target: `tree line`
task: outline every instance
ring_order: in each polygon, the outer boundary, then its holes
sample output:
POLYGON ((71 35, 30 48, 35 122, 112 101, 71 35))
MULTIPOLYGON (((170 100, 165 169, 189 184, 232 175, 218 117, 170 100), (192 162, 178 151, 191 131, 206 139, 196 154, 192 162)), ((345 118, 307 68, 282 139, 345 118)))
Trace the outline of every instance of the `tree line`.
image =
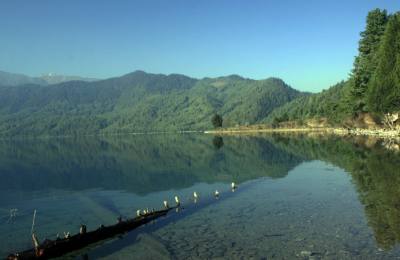
POLYGON ((265 122, 274 125, 287 121, 296 122, 303 122, 303 120, 313 118, 326 118, 331 124, 340 125, 358 118, 362 114, 369 113, 375 118, 380 118, 383 122, 388 113, 400 113, 400 12, 389 14, 386 10, 374 9, 367 14, 365 30, 360 33, 361 37, 359 41, 358 54, 355 58, 353 68, 348 79, 337 84, 328 89, 318 93, 307 96, 301 96, 286 104, 277 108, 266 118, 265 122))
POLYGON ((350 111, 353 115, 362 112, 370 112, 385 113, 399 110, 400 106, 400 12, 389 15, 386 10, 376 9, 368 13, 365 30, 361 34, 361 38, 359 42, 359 54, 355 59, 354 66, 350 80, 350 90, 347 97, 350 111))

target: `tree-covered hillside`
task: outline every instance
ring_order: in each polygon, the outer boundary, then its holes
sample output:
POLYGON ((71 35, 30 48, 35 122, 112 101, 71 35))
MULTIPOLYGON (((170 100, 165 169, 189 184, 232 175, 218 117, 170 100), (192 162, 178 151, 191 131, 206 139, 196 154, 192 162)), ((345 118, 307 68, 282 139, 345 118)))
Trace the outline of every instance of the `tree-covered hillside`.
POLYGON ((0 87, 0 136, 29 135, 63 135, 113 133, 122 133, 139 131, 198 130, 211 128, 211 118, 214 113, 222 114, 224 121, 224 126, 234 126, 238 124, 250 124, 258 122, 265 118, 273 109, 286 103, 303 94, 287 86, 282 80, 274 78, 263 80, 255 80, 247 79, 234 75, 226 77, 210 78, 199 80, 176 74, 167 75, 155 74, 150 74, 139 71, 120 77, 94 82, 72 81, 50 86, 26 85, 15 87, 0 87))
POLYGON ((345 119, 356 119, 360 114, 369 113, 379 117, 386 113, 398 112, 400 109, 400 13, 397 13, 388 15, 386 10, 375 9, 370 12, 367 17, 365 30, 360 34, 361 38, 359 42, 359 53, 354 62, 354 67, 347 82, 342 82, 323 92, 295 100, 276 110, 265 120, 268 122, 278 122, 290 120, 300 120, 325 117, 332 123, 337 124, 345 121, 345 119))
POLYGON ((275 124, 287 121, 297 121, 300 123, 305 120, 311 118, 316 118, 327 117, 331 123, 339 123, 346 111, 346 105, 343 98, 349 87, 349 82, 340 82, 334 86, 317 94, 302 96, 275 109, 264 121, 270 124, 275 124))

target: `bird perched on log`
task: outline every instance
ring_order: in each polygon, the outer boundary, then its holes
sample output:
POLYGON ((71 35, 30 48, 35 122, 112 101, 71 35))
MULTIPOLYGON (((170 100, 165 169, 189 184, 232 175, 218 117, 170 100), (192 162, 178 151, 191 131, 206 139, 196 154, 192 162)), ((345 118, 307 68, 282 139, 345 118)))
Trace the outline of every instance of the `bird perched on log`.
POLYGON ((237 186, 234 181, 233 183, 232 181, 231 186, 232 191, 235 191, 237 188, 237 186))
POLYGON ((169 207, 168 203, 169 202, 165 201, 162 203, 164 204, 164 208, 168 209, 169 207))
POLYGON ((175 196, 176 207, 177 205, 179 207, 180 206, 180 202, 178 196, 175 196))
POLYGON ((80 228, 80 231, 79 232, 81 235, 86 233, 87 231, 86 225, 84 225, 82 224, 80 228))

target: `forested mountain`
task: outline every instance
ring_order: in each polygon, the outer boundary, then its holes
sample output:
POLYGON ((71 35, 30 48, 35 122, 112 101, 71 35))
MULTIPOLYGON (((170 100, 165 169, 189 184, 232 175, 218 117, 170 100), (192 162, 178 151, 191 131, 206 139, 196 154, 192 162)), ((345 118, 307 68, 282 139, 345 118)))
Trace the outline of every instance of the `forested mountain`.
POLYGON ((375 9, 368 14, 366 21, 366 29, 360 34, 361 38, 359 42, 359 53, 354 62, 354 67, 349 78, 346 82, 342 82, 323 92, 295 100, 276 110, 265 120, 268 122, 280 122, 290 120, 295 120, 299 121, 312 118, 327 118, 331 123, 336 124, 343 122, 344 119, 353 119, 357 117, 361 114, 369 113, 379 118, 385 113, 392 112, 398 112, 400 109, 400 13, 388 15, 386 10, 375 9))
POLYGON ((17 86, 27 84, 32 84, 45 85, 56 84, 69 81, 96 81, 96 79, 91 78, 87 78, 76 76, 69 76, 53 74, 49 74, 43 75, 39 77, 31 77, 26 75, 20 74, 11 73, 0 71, 0 86, 17 86))
POLYGON ((15 87, 0 87, 0 136, 29 135, 57 135, 88 134, 145 131, 192 130, 206 129, 211 127, 211 118, 214 113, 220 113, 224 119, 224 126, 233 126, 239 124, 251 124, 261 121, 275 108, 304 94, 289 87, 282 80, 274 78, 263 80, 256 80, 246 79, 236 75, 216 78, 207 78, 199 80, 176 74, 167 75, 146 73, 141 71, 137 71, 120 77, 93 82, 74 81, 48 86, 32 85, 32 84, 15 87))

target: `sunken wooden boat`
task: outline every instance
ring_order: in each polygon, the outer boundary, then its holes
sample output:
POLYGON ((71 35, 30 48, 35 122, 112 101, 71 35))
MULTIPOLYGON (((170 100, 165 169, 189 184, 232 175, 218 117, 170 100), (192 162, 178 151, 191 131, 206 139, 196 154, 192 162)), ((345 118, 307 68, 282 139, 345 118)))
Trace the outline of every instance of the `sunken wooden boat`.
POLYGON ((118 219, 116 224, 108 226, 101 226, 94 231, 86 232, 86 226, 81 226, 80 232, 78 234, 70 236, 68 235, 64 238, 58 238, 55 240, 46 240, 41 243, 39 243, 34 233, 32 235, 34 246, 34 248, 17 253, 11 254, 6 259, 46 259, 59 257, 77 250, 82 249, 87 246, 101 241, 125 233, 159 218, 166 215, 172 209, 177 207, 173 207, 157 211, 143 213, 136 217, 131 219, 125 220, 118 219))

